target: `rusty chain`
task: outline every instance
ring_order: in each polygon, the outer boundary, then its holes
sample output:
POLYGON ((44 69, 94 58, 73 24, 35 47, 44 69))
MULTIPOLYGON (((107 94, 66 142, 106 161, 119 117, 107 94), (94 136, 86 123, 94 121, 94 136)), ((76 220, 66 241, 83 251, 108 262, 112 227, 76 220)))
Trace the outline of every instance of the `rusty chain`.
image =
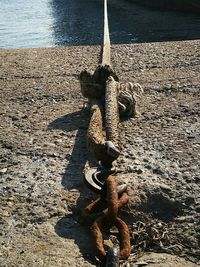
POLYGON ((112 266, 119 266, 118 258, 127 259, 131 252, 130 236, 128 227, 124 221, 118 217, 118 213, 119 209, 128 203, 128 196, 126 192, 127 186, 121 188, 117 186, 114 163, 120 155, 121 149, 120 145, 119 124, 121 115, 130 117, 136 115, 136 96, 142 94, 142 89, 139 84, 125 83, 120 83, 118 77, 111 67, 110 46, 110 42, 108 25, 107 4, 107 0, 104 0, 104 35, 102 59, 102 64, 97 67, 93 74, 87 70, 81 71, 80 78, 81 92, 88 100, 88 104, 90 108, 90 120, 87 133, 87 142, 89 150, 97 161, 100 162, 101 167, 91 169, 85 173, 85 182, 92 190, 100 194, 100 197, 84 208, 80 217, 80 222, 89 226, 91 230, 93 242, 95 249, 95 254, 98 259, 103 262, 112 260, 112 266), (105 249, 104 243, 103 232, 108 231, 114 226, 117 227, 120 245, 119 253, 115 246, 105 249))

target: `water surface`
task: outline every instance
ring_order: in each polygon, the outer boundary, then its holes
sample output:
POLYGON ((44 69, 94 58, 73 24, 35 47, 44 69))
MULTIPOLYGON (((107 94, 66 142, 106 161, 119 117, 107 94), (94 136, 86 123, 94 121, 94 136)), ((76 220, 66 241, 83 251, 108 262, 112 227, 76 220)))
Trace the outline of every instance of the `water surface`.
MULTIPOLYGON (((0 0, 0 48, 40 47, 56 46, 63 45, 85 45, 100 44, 102 39, 103 25, 103 0, 9 0, 0 0)), ((116 44, 142 42, 167 41, 174 40, 185 40, 200 39, 200 15, 196 14, 173 11, 154 10, 138 6, 132 3, 131 0, 109 0, 109 20, 111 41, 116 44)))
POLYGON ((33 47, 40 47, 53 46, 54 44, 53 30, 52 26, 54 21, 51 13, 50 0, 0 0, 0 47, 3 48, 33 47))

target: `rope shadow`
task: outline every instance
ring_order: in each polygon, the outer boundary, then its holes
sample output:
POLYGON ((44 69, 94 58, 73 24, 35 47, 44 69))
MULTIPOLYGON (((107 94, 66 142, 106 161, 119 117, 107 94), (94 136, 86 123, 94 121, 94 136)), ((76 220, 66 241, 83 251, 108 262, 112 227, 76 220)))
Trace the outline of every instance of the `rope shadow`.
POLYGON ((85 164, 87 160, 87 155, 86 136, 87 128, 89 121, 89 115, 86 109, 81 110, 67 114, 55 120, 49 124, 48 129, 49 130, 59 129, 67 133, 77 130, 73 149, 71 154, 66 156, 68 160, 68 164, 66 167, 65 172, 62 178, 61 182, 62 186, 66 189, 71 189, 79 187, 82 185, 82 175, 85 164))

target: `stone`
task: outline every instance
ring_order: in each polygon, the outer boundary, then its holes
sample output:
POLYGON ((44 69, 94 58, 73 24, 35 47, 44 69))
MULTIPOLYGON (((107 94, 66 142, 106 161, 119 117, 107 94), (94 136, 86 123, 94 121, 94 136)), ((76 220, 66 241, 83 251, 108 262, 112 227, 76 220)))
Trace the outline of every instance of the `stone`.
POLYGON ((0 174, 5 174, 6 173, 8 169, 6 168, 2 168, 4 169, 0 169, 0 174))

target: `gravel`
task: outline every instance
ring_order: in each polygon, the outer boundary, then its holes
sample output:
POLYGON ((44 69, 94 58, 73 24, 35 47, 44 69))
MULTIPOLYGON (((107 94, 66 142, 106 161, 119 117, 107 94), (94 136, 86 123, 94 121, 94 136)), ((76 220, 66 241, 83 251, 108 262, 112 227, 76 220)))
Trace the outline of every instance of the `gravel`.
MULTIPOLYGON (((89 155, 88 155, 85 137, 88 123, 88 111, 84 107, 85 99, 81 96, 78 78, 80 72, 85 68, 94 70, 99 62, 100 46, 77 46, 56 48, 0 50, 1 63, 0 70, 0 78, 1 90, 0 97, 1 111, 0 140, 1 232, 1 266, 95 266, 88 230, 76 222, 76 215, 85 204, 95 196, 83 185, 82 172, 89 155)), ((199 261, 200 200, 199 184, 200 178, 199 162, 200 140, 199 98, 200 86, 200 41, 186 41, 112 46, 112 60, 113 66, 122 81, 138 82, 144 87, 143 99, 138 99, 138 107, 141 116, 120 123, 120 128, 123 153, 117 164, 123 171, 117 179, 129 183, 130 204, 120 212, 131 228, 139 221, 149 224, 164 225, 169 234, 172 246, 179 244, 181 252, 168 248, 167 253, 176 254, 165 256, 166 250, 148 243, 143 257, 138 261, 153 266, 172 266, 177 262, 182 266, 197 266, 199 261), (154 263, 148 260, 153 258, 154 263)), ((128 262, 130 266, 142 266, 130 258, 128 262)))

